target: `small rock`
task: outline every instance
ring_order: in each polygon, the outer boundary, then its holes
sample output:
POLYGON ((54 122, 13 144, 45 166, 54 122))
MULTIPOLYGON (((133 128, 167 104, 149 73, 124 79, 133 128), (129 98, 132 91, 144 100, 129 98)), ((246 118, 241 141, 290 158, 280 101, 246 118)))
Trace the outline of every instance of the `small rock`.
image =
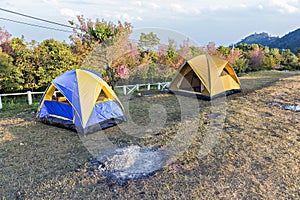
POLYGON ((281 136, 274 132, 271 132, 271 136, 276 137, 281 137, 281 136))
POLYGON ((283 92, 276 94, 279 96, 284 96, 289 95, 287 93, 283 92))
POLYGON ((220 113, 212 113, 210 114, 205 114, 205 117, 209 119, 215 119, 221 115, 220 113))

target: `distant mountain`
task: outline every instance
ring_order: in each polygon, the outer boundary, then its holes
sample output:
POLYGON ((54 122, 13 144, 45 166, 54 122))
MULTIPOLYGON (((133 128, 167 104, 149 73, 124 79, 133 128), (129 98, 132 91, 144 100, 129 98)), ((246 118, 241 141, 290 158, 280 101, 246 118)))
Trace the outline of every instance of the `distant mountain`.
POLYGON ((277 40, 270 43, 269 46, 274 48, 285 49, 290 49, 293 53, 297 53, 298 50, 300 50, 300 29, 298 29, 296 30, 291 32, 282 37, 277 40))
POLYGON ((237 43, 237 45, 242 43, 243 44, 260 44, 264 46, 268 46, 271 43, 280 38, 278 37, 271 37, 268 33, 262 32, 264 33, 256 33, 252 34, 241 40, 241 41, 237 43))
POLYGON ((275 37, 271 36, 267 33, 263 32, 264 33, 255 33, 250 35, 246 37, 236 44, 236 45, 241 44, 260 44, 264 46, 268 46, 271 48, 286 49, 290 49, 293 53, 297 53, 298 50, 300 50, 300 28, 296 30, 291 32, 280 38, 281 37, 275 37))

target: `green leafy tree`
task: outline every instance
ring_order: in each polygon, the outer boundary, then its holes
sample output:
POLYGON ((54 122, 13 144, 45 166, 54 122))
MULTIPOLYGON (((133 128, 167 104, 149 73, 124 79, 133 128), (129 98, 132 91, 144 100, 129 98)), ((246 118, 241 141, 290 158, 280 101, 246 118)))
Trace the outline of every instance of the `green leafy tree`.
POLYGON ((275 48, 270 49, 266 48, 265 53, 263 57, 263 61, 264 69, 274 69, 278 67, 280 62, 280 54, 279 49, 275 48))
POLYGON ((236 73, 240 74, 246 72, 248 68, 248 64, 249 66, 248 61, 249 63, 248 59, 243 58, 239 58, 235 60, 234 59, 234 63, 232 65, 236 73))
POLYGON ((153 51, 155 46, 156 46, 160 43, 160 39, 155 33, 151 32, 147 34, 145 33, 141 33, 139 41, 139 48, 144 51, 149 52, 151 50, 153 51))
POLYGON ((13 64, 16 68, 18 72, 16 84, 17 88, 15 89, 20 90, 30 90, 38 88, 37 86, 37 82, 35 74, 36 68, 35 64, 33 62, 33 49, 28 47, 29 43, 25 42, 24 38, 23 37, 21 38, 13 38, 10 42, 11 47, 13 52, 12 56, 13 58, 13 64))
POLYGON ((193 57, 196 56, 201 55, 199 54, 204 54, 205 52, 205 50, 201 47, 194 46, 190 46, 191 52, 193 57))
POLYGON ((138 45, 139 50, 141 54, 142 59, 153 62, 154 63, 158 61, 159 57, 159 56, 156 50, 155 52, 155 47, 159 45, 160 41, 159 37, 158 37, 155 33, 151 32, 147 34, 145 33, 141 33, 138 45))
POLYGON ((178 54, 176 50, 176 44, 174 40, 173 39, 169 39, 168 42, 169 42, 167 50, 167 55, 166 59, 171 62, 175 62, 178 55, 178 54))
POLYGON ((45 40, 34 48, 33 57, 33 62, 36 69, 35 70, 36 88, 44 88, 54 79, 58 76, 67 71, 79 67, 76 61, 76 56, 74 56, 70 50, 70 46, 66 43, 57 41, 52 39, 45 40))
POLYGON ((221 57, 226 57, 230 55, 232 50, 233 49, 229 47, 219 46, 217 49, 217 51, 223 56, 221 57))
POLYGON ((292 51, 288 49, 284 49, 283 51, 282 49, 281 57, 280 66, 281 64, 284 68, 285 69, 299 69, 299 60, 297 56, 291 52, 292 51))
POLYGON ((15 90, 18 89, 18 79, 17 72, 18 72, 16 68, 13 64, 13 59, 8 54, 2 53, 0 50, 0 92, 10 92, 15 90))

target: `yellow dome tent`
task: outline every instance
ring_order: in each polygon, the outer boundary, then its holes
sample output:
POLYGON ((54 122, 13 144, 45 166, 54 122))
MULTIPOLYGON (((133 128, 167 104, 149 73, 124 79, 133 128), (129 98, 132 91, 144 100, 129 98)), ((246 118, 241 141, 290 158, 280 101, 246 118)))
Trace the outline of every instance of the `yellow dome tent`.
POLYGON ((228 95, 241 90, 240 86, 240 82, 237 76, 229 62, 216 56, 206 55, 208 54, 204 54, 195 57, 187 61, 179 68, 172 81, 169 87, 170 91, 176 94, 181 94, 191 96, 196 96, 205 99, 212 99, 221 95, 228 95))

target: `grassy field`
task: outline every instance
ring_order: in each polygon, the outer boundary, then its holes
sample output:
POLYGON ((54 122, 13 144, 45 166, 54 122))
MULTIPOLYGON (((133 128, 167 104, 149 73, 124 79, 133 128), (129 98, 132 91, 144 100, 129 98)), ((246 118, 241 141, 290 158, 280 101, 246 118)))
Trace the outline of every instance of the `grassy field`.
POLYGON ((246 74, 240 78, 243 92, 226 97, 225 117, 218 121, 218 114, 223 112, 215 109, 218 102, 213 107, 211 102, 197 100, 198 111, 197 116, 192 116, 182 121, 180 117, 182 113, 178 100, 171 94, 160 94, 144 97, 133 97, 123 100, 129 104, 129 112, 132 119, 137 125, 149 127, 145 130, 144 138, 124 133, 120 127, 107 128, 103 133, 109 140, 113 144, 120 147, 135 144, 145 147, 155 147, 162 150, 176 139, 184 144, 191 133, 189 127, 196 126, 197 131, 193 133, 193 137, 173 162, 163 168, 148 178, 128 181, 126 185, 119 185, 113 180, 109 179, 97 172, 91 161, 94 153, 107 144, 102 143, 91 149, 87 148, 85 139, 74 132, 40 123, 35 120, 36 105, 30 106, 25 104, 3 105, 4 109, 0 111, 0 199, 14 199, 18 197, 22 199, 300 199, 300 189, 300 113, 282 109, 278 106, 270 106, 265 103, 271 101, 300 105, 300 72, 285 72, 269 71, 246 74), (163 127, 157 130, 149 125, 149 107, 158 104, 166 110, 166 121, 163 127), (208 151, 204 151, 208 137, 217 133, 217 139, 208 151))

